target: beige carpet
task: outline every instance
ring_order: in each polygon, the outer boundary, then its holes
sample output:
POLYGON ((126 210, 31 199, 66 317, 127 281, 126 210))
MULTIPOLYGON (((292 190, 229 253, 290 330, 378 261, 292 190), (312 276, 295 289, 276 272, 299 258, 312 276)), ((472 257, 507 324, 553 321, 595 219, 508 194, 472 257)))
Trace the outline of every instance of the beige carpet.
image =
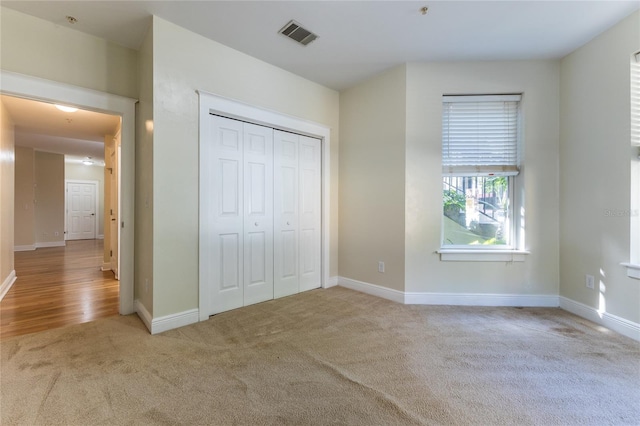
POLYGON ((575 425, 640 424, 640 344, 558 309, 405 306, 341 288, 318 290, 222 314, 203 322, 151 337, 136 316, 120 317, 4 340, 1 344, 1 425, 61 424, 78 425, 129 424, 301 425, 318 424, 369 425, 439 424, 444 425, 575 425))

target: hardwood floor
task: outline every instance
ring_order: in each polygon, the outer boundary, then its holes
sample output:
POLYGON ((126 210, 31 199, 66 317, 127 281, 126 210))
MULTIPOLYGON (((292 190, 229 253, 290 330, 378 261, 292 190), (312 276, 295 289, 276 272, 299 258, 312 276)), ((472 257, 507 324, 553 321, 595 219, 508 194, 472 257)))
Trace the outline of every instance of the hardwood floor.
POLYGON ((103 240, 77 240, 67 242, 66 247, 41 248, 34 251, 15 252, 15 268, 18 279, 0 303, 0 338, 26 334, 64 326, 86 322, 118 314, 119 300, 119 281, 115 280, 113 272, 99 270, 102 264, 103 240))

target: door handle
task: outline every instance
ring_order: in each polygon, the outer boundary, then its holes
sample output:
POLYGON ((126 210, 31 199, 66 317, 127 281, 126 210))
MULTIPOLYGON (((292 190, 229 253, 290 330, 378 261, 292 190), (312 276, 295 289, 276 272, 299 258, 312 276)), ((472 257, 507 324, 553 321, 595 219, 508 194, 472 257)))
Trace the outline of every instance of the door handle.
POLYGON ((259 224, 258 222, 255 222, 255 225, 256 227, 260 225, 259 224))
POLYGON ((116 219, 114 218, 112 218, 111 221, 116 221, 116 219))
POLYGON ((91 216, 95 216, 95 213, 92 213, 91 216))

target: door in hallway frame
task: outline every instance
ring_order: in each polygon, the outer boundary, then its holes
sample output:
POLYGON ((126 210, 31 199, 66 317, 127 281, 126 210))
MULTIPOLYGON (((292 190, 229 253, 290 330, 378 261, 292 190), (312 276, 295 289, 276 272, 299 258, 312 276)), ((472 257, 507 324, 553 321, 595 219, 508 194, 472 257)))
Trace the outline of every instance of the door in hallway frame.
POLYGON ((91 239, 95 239, 97 235, 96 227, 97 223, 97 212, 98 206, 97 202, 98 192, 98 183, 95 181, 84 181, 66 180, 66 209, 67 231, 66 240, 91 239))
POLYGON ((119 134, 114 137, 112 150, 109 155, 110 172, 109 176, 110 184, 109 215, 109 253, 110 267, 114 274, 116 279, 119 279, 120 231, 120 158, 121 151, 120 136, 119 134))

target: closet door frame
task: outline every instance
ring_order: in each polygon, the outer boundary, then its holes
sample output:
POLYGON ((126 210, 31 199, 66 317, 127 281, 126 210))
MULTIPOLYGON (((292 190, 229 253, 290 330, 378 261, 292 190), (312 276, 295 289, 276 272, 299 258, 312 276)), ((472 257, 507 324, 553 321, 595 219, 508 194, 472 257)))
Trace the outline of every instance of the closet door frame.
MULTIPOLYGON (((330 217, 331 208, 330 203, 330 158, 331 154, 330 129, 323 125, 245 103, 199 90, 199 114, 200 178, 199 211, 200 215, 199 228, 200 235, 205 234, 210 230, 212 225, 207 215, 209 207, 206 195, 209 189, 204 186, 206 180, 208 143, 211 139, 211 129, 208 118, 211 114, 252 123, 319 139, 321 143, 321 203, 322 207, 321 234, 321 288, 327 288, 336 284, 330 278, 330 270, 331 266, 330 251, 331 244, 330 237, 331 230, 330 217)), ((204 255, 207 251, 204 238, 199 238, 199 320, 203 321, 209 319, 210 305, 210 290, 208 286, 209 271, 206 267, 208 260, 204 255)))

